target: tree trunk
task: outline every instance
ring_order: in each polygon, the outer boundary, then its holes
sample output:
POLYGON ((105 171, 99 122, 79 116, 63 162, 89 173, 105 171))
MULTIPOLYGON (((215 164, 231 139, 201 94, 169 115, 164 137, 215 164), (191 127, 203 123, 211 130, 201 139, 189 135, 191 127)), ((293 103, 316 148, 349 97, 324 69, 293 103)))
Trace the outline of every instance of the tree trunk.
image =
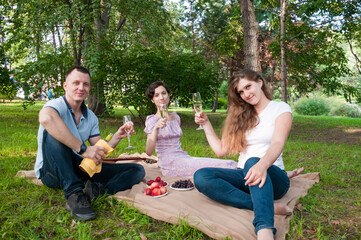
MULTIPOLYGON (((100 73, 105 73, 105 71, 96 71, 101 74, 96 76, 95 84, 92 84, 93 86, 90 96, 88 98, 88 106, 96 115, 100 115, 104 113, 106 107, 105 103, 104 84, 104 79, 107 77, 100 73)), ((100 54, 104 52, 102 41, 105 37, 105 32, 109 24, 109 15, 110 7, 105 0, 103 2, 104 8, 104 12, 99 12, 97 18, 95 19, 96 31, 96 39, 97 49, 100 54)), ((100 68, 104 67, 101 64, 100 68)))
POLYGON ((259 34, 259 25, 257 21, 255 16, 253 0, 240 0, 242 19, 244 26, 244 68, 253 70, 261 73, 261 66, 259 56, 259 44, 258 40, 259 34))
MULTIPOLYGON (((4 38, 2 29, 1 25, 2 27, 2 16, 0 19, 0 39, 2 48, 4 48, 4 38)), ((4 68, 7 68, 7 59, 5 59, 4 64, 4 68)))
POLYGON ((60 33, 59 28, 60 27, 56 26, 57 36, 58 36, 59 46, 62 47, 63 46, 61 37, 60 33))
POLYGON ((216 112, 218 105, 218 93, 219 95, 218 90, 218 85, 216 85, 215 98, 215 99, 212 111, 210 112, 216 112))
POLYGON ((281 0, 281 26, 281 37, 280 41, 281 55, 281 89, 282 101, 287 102, 287 67, 285 51, 285 44, 284 40, 285 36, 285 24, 286 16, 285 18, 287 7, 287 0, 281 0))
POLYGON ((54 54, 56 51, 56 46, 55 31, 55 25, 53 25, 52 30, 52 34, 53 48, 54 54))
POLYGON ((192 42, 192 52, 194 56, 195 53, 195 46, 194 31, 194 24, 193 9, 193 1, 189 1, 190 5, 191 17, 191 26, 192 42))

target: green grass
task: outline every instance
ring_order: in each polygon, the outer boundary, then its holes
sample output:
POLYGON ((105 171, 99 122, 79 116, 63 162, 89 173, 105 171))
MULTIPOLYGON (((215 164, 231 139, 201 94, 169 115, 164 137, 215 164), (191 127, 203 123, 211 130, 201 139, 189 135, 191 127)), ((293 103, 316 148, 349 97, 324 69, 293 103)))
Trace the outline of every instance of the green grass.
MULTIPOLYGON (((36 140, 38 125, 38 113, 44 103, 38 103, 24 111, 19 103, 0 104, 0 239, 141 239, 142 235, 150 239, 210 239, 205 234, 189 226, 186 221, 181 221, 179 225, 173 225, 155 220, 141 213, 136 209, 124 203, 105 196, 96 200, 93 205, 98 217, 93 221, 88 222, 74 221, 66 210, 62 191, 28 183, 25 179, 15 178, 16 171, 33 169, 35 161, 37 144, 36 140)), ((334 117, 313 117, 296 115, 289 139, 284 150, 285 165, 287 170, 303 166, 306 172, 313 172, 317 171, 321 173, 321 181, 310 189, 307 196, 299 200, 292 219, 287 239, 361 239, 361 173, 360 149, 361 143, 361 119, 334 117)), ((210 148, 202 131, 196 131, 197 125, 193 121, 193 114, 190 109, 177 109, 182 121, 182 126, 184 134, 181 140, 183 149, 193 156, 216 157, 210 148)), ((114 116, 106 119, 100 119, 100 127, 103 138, 110 132, 115 132, 122 123, 121 116, 128 112, 123 109, 116 109, 114 116)), ((132 145, 136 147, 132 152, 145 152, 145 136, 143 123, 137 117, 134 121, 137 134, 131 137, 132 145)), ((225 116, 224 111, 209 115, 218 133, 225 116)), ((115 150, 113 156, 123 153, 128 143, 124 139, 115 150)))

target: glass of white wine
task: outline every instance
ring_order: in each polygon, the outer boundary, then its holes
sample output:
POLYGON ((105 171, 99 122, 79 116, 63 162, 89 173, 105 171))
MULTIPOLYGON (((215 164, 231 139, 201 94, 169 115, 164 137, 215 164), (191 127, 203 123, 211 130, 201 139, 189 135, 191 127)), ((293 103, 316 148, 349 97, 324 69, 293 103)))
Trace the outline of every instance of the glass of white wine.
MULTIPOLYGON (((202 107, 201 96, 199 92, 195 93, 193 93, 193 97, 192 95, 194 109, 196 112, 196 114, 200 114, 202 111, 202 107)), ((203 129, 202 125, 198 125, 200 126, 195 130, 201 130, 203 129)))
POLYGON ((125 126, 129 126, 130 127, 126 127, 125 130, 127 134, 128 142, 128 147, 125 148, 127 149, 133 149, 135 148, 131 145, 130 140, 130 135, 131 127, 130 125, 131 119, 130 115, 125 115, 123 118, 123 122, 125 126))
POLYGON ((167 104, 160 104, 159 109, 161 116, 162 119, 166 118, 167 116, 168 109, 167 104))

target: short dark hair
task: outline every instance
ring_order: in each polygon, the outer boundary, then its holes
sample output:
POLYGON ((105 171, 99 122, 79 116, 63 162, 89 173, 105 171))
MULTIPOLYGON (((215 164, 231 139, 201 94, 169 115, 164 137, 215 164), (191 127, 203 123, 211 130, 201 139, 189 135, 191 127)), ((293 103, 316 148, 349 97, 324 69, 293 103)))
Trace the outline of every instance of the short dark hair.
POLYGON ((155 89, 159 87, 159 86, 163 86, 166 90, 168 94, 170 94, 170 90, 166 83, 165 83, 162 81, 158 81, 154 82, 150 85, 146 91, 146 97, 147 97, 151 100, 153 99, 155 91, 155 89))
POLYGON ((78 70, 77 71, 90 75, 88 76, 91 77, 90 71, 87 68, 80 66, 75 66, 73 67, 67 71, 66 75, 65 76, 65 80, 67 79, 68 75, 70 75, 74 70, 78 70))

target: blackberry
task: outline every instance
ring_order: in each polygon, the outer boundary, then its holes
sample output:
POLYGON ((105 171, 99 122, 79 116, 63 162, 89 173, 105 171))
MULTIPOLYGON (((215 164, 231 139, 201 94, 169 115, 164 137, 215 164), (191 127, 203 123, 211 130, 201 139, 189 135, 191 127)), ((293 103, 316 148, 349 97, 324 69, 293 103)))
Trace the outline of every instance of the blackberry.
POLYGON ((190 179, 186 179, 188 180, 178 180, 172 184, 172 187, 177 188, 192 188, 194 185, 190 179))

